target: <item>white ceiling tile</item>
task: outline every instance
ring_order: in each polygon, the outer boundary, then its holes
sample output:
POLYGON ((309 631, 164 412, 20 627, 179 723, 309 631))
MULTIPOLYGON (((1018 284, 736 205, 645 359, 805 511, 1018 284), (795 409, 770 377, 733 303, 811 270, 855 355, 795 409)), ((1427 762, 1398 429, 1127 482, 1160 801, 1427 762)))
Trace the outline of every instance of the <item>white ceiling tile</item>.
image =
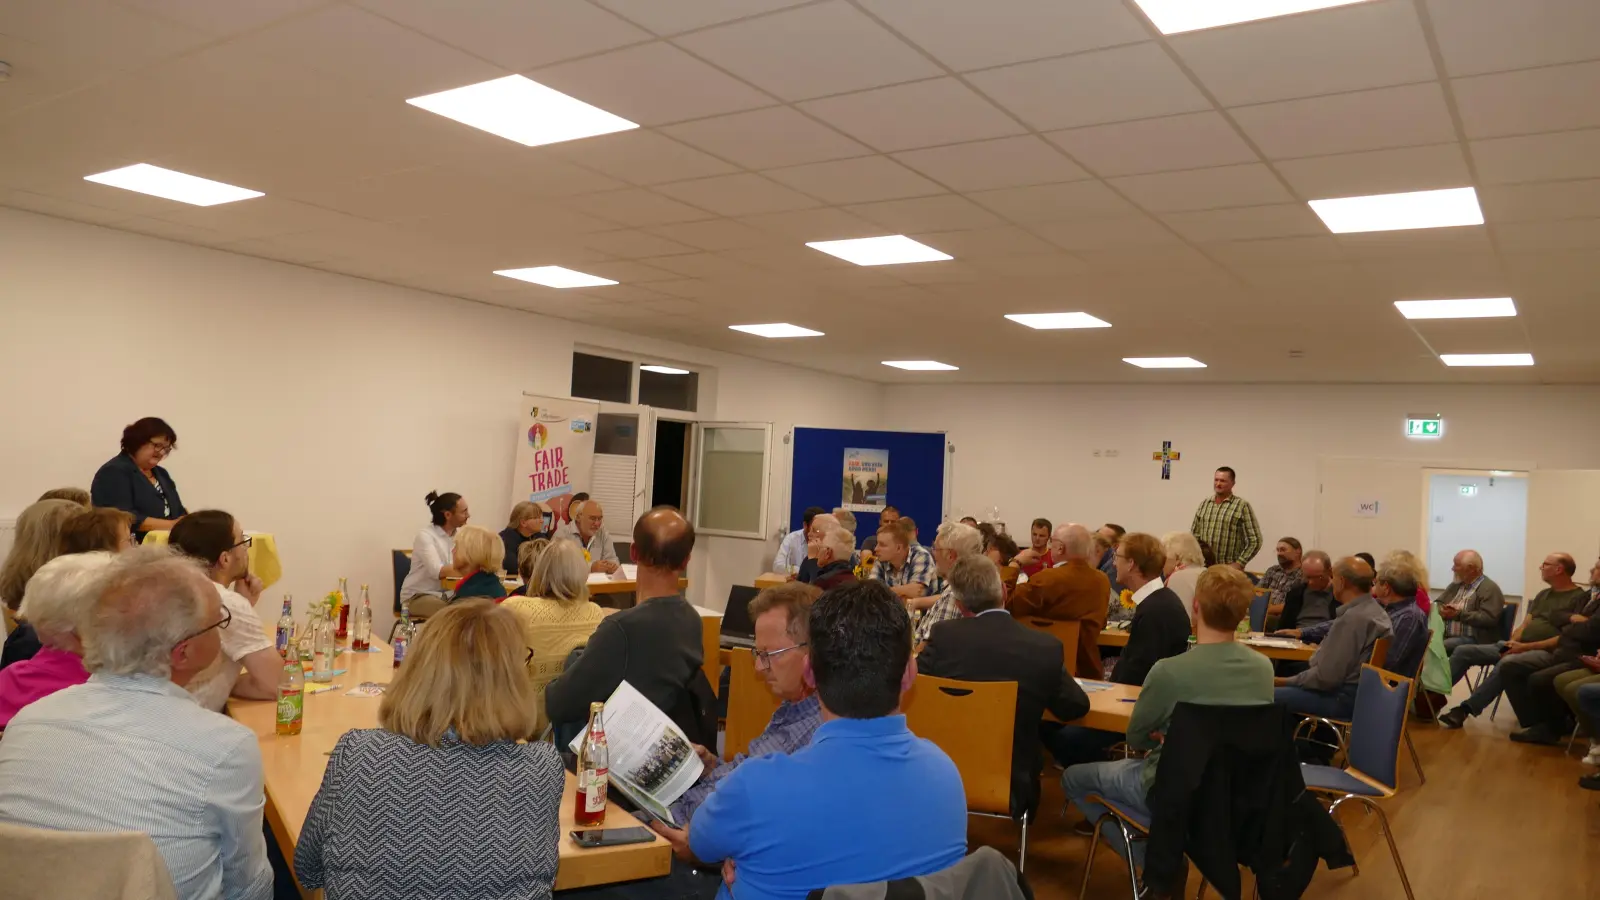
POLYGON ((1178 237, 1149 216, 1138 215, 1125 217, 1050 222, 1032 226, 1032 230, 1048 241, 1067 250, 1099 250, 1123 247, 1159 245, 1177 242, 1178 237))
POLYGON ((862 0, 863 6, 956 71, 968 71, 1147 40, 1150 36, 1142 22, 1119 0, 1075 0, 1071 2, 1041 3, 1030 0, 986 0, 980 4, 964 0, 862 0))
POLYGON ((697 209, 646 189, 628 189, 578 196, 565 201, 575 209, 598 217, 634 227, 660 225, 714 218, 712 213, 697 209))
POLYGON ((830 203, 838 204, 879 201, 944 193, 944 188, 886 157, 867 157, 772 170, 764 173, 789 186, 830 203))
POLYGON ((108 224, 135 217, 127 212, 20 190, 0 191, 0 206, 8 207, 93 224, 108 224))
POLYGON ((1590 218, 1547 222, 1516 222, 1496 225, 1494 229, 1497 245, 1507 252, 1532 251, 1553 251, 1589 248, 1600 248, 1600 218, 1590 218))
POLYGON ((259 27, 263 25, 327 3, 327 0, 254 0, 248 3, 218 3, 211 0, 118 0, 119 5, 155 14, 163 19, 217 36, 233 34, 259 27))
POLYGON ((970 193, 972 199, 1014 222, 1025 224, 1058 221, 1067 221, 1139 215, 1138 209, 1100 181, 1081 181, 1063 184, 1034 186, 970 193))
POLYGON ((1459 226, 1446 228, 1343 234, 1334 236, 1348 259, 1355 260, 1382 259, 1414 259, 1428 255, 1470 254, 1489 255, 1494 252, 1485 226, 1459 226))
POLYGON ((941 250, 962 260, 1008 259, 1022 255, 1046 255, 1061 256, 1061 250, 1023 229, 1011 226, 974 230, 945 232, 938 234, 941 250))
POLYGON ((697 147, 752 169, 775 168, 871 154, 869 148, 808 117, 791 107, 773 107, 668 126, 662 129, 665 133, 697 147))
POLYGON ((937 196, 848 206, 849 211, 894 233, 935 232, 989 228, 1005 224, 999 217, 964 197, 953 195, 937 196))
POLYGON ((1426 4, 1446 67, 1450 75, 1462 75, 1531 67, 1600 58, 1600 5, 1588 0, 1519 0, 1513 4, 1497 0, 1427 0, 1426 4))
POLYGON ((1157 44, 1144 44, 1091 52, 1065 58, 1023 64, 971 74, 968 79, 979 89, 1038 130, 1057 129, 1203 110, 1210 106, 1205 98, 1157 44))
MULTIPOLYGON (((739 260, 730 254, 737 251, 725 253, 707 253, 680 255, 650 259, 646 260, 650 265, 678 273, 688 277, 735 283, 755 283, 766 277, 760 270, 739 260)), ((797 249, 809 252, 808 248, 800 247, 797 249)))
POLYGON ((359 5, 408 27, 513 71, 584 56, 651 39, 651 33, 583 0, 539 0, 538 4, 515 0, 453 0, 448 4, 431 0, 358 0, 359 5))
POLYGON ((1230 241, 1299 236, 1316 236, 1326 233, 1326 228, 1305 204, 1293 203, 1263 206, 1170 213, 1161 217, 1185 238, 1192 241, 1230 241))
POLYGON ((1206 88, 1226 107, 1431 80, 1437 77, 1419 20, 1410 0, 1384 0, 1172 36, 1166 39, 1206 88))
POLYGON ((785 100, 794 101, 938 76, 941 70, 913 48, 842 0, 831 1, 706 30, 677 38, 675 42, 699 56, 785 100))
POLYGON ((726 216, 744 216, 809 208, 821 205, 818 201, 756 174, 741 173, 660 185, 655 189, 664 194, 726 216))
POLYGON ((667 43, 658 41, 535 70, 528 76, 539 82, 639 124, 649 126, 734 112, 771 105, 772 98, 667 43))
POLYGON ((646 229, 652 234, 705 251, 718 251, 755 245, 765 241, 768 237, 757 229, 736 221, 725 219, 713 219, 704 221, 659 225, 646 229))
POLYGON ((1290 201, 1291 196, 1268 167, 1258 163, 1242 165, 1130 176, 1108 179, 1108 183, 1148 211, 1165 212, 1261 205, 1290 201))
POLYGON ((802 4, 810 0, 673 0, 669 3, 658 0, 593 0, 599 4, 658 34, 667 35, 727 22, 802 4))
POLYGON ((1267 266, 1289 266, 1297 263, 1338 261, 1342 259, 1340 247, 1331 235, 1320 235, 1228 241, 1202 244, 1201 248, 1208 256, 1223 264, 1238 267, 1267 266))
MULTIPOLYGON (((1052 297, 1059 297, 1060 279, 1080 276, 1089 269, 1079 257, 1061 250, 1053 245, 1040 241, 1041 245, 1048 249, 1048 253, 1035 253, 985 256, 971 259, 973 265, 1003 279, 1002 283, 1009 297, 1011 291, 1028 291, 1052 297)), ((960 259, 968 259, 959 253, 959 244, 951 242, 956 233, 938 235, 946 251, 960 259)))
POLYGON ((1600 128, 1582 131, 1470 141, 1469 148, 1482 183, 1487 185, 1600 177, 1600 128))
POLYGON ((1600 179, 1492 186, 1479 189, 1480 202, 1487 220, 1496 231, 1501 223, 1591 218, 1600 218, 1600 179))
POLYGON ((624 259, 636 259, 646 257, 669 257, 676 254, 691 254, 695 252, 694 247, 640 230, 627 229, 587 235, 582 238, 584 245, 597 252, 624 259))
POLYGON ((230 236, 232 240, 261 238, 290 233, 356 227, 360 221, 354 217, 321 207, 269 195, 246 202, 224 204, 210 207, 182 207, 160 217, 181 224, 214 230, 230 236))
POLYGON ((1085 171, 1036 136, 1019 136, 897 153, 894 158, 956 191, 973 191, 1070 181, 1089 177, 1085 171))
POLYGON ((767 233, 763 243, 770 243, 775 235, 781 240, 801 242, 844 239, 877 236, 886 233, 882 226, 839 208, 831 207, 815 208, 757 215, 740 218, 740 222, 767 233))
POLYGON ((1138 121, 1125 122, 1052 132, 1044 136, 1071 154, 1077 161, 1103 177, 1207 167, 1258 161, 1255 153, 1222 116, 1215 112, 1199 112, 1138 121))
POLYGON ((941 78, 833 97, 798 104, 802 110, 881 151, 903 150, 1020 134, 1026 130, 1012 118, 954 78, 941 78))
MULTIPOLYGON (((102 71, 139 67, 204 44, 210 40, 204 31, 99 0, 7 0, 1 34, 7 38, 51 50, 50 60, 61 60, 71 65, 93 60, 102 71)), ((24 70, 17 70, 12 78, 21 83, 24 70)))
POLYGON ((1274 103, 1231 109, 1231 116, 1270 160, 1443 143, 1456 138, 1442 90, 1435 82, 1274 103))
POLYGON ((1600 125, 1600 61, 1456 79, 1452 84, 1466 137, 1476 138, 1568 130, 1600 125))
POLYGON ((636 129, 536 149, 636 185, 648 185, 735 172, 737 167, 651 130, 636 129))
POLYGON ((1302 199, 1316 199, 1453 188, 1470 184, 1472 179, 1460 144, 1443 144, 1279 161, 1273 165, 1302 199))

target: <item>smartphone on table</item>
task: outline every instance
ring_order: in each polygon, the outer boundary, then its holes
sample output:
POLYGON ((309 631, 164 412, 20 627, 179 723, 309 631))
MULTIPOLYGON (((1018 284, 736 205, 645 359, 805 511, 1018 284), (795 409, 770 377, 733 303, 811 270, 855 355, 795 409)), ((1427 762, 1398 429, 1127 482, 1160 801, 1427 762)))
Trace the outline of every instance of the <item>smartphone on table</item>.
POLYGON ((651 842, 654 838, 654 834, 650 829, 643 827, 628 827, 630 828, 588 829, 569 832, 570 836, 580 847, 593 848, 651 842))

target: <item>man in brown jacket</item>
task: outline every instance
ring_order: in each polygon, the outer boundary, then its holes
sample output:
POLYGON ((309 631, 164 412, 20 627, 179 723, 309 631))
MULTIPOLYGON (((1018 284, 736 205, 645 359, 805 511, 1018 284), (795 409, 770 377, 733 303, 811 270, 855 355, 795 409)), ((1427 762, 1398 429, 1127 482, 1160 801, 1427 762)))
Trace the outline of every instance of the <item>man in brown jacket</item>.
POLYGON ((1082 524, 1071 523, 1058 526, 1051 535, 1050 552, 1056 562, 1054 567, 1041 571, 1016 588, 1008 606, 1014 617, 1033 616, 1063 621, 1077 620, 1081 623, 1076 658, 1076 670, 1079 677, 1101 679, 1104 673, 1097 640, 1106 623, 1110 587, 1108 578, 1089 561, 1094 548, 1091 533, 1082 524))

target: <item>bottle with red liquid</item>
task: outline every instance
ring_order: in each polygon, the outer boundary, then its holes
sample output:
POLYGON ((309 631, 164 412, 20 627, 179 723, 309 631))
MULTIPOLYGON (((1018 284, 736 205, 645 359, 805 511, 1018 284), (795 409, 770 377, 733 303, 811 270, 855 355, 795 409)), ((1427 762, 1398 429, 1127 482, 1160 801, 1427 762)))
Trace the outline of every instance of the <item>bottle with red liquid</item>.
POLYGON ((608 750, 602 722, 603 702, 592 702, 589 727, 584 741, 580 746, 576 768, 576 785, 574 819, 575 825, 580 828, 594 828, 603 825, 606 811, 608 778, 608 750))
POLYGON ((337 640, 345 640, 348 636, 348 631, 351 601, 346 578, 342 577, 339 580, 339 590, 340 604, 335 635, 337 640))
POLYGON ((372 615, 370 604, 370 599, 367 585, 362 585, 362 591, 361 604, 356 610, 353 617, 354 621, 351 636, 351 649, 357 651, 367 651, 370 647, 370 639, 372 615))

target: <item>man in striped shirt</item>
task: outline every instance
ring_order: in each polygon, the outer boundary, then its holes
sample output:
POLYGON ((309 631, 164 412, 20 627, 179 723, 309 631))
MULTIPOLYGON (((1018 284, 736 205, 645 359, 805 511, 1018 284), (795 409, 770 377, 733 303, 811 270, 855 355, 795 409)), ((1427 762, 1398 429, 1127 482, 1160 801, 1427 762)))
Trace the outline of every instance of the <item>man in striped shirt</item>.
POLYGON ((1249 502, 1232 494, 1237 475, 1232 468, 1224 466, 1214 472, 1214 497, 1202 501, 1195 514, 1191 528, 1193 535, 1211 546, 1216 555, 1217 562, 1242 570, 1261 549, 1262 541, 1259 525, 1249 502))

